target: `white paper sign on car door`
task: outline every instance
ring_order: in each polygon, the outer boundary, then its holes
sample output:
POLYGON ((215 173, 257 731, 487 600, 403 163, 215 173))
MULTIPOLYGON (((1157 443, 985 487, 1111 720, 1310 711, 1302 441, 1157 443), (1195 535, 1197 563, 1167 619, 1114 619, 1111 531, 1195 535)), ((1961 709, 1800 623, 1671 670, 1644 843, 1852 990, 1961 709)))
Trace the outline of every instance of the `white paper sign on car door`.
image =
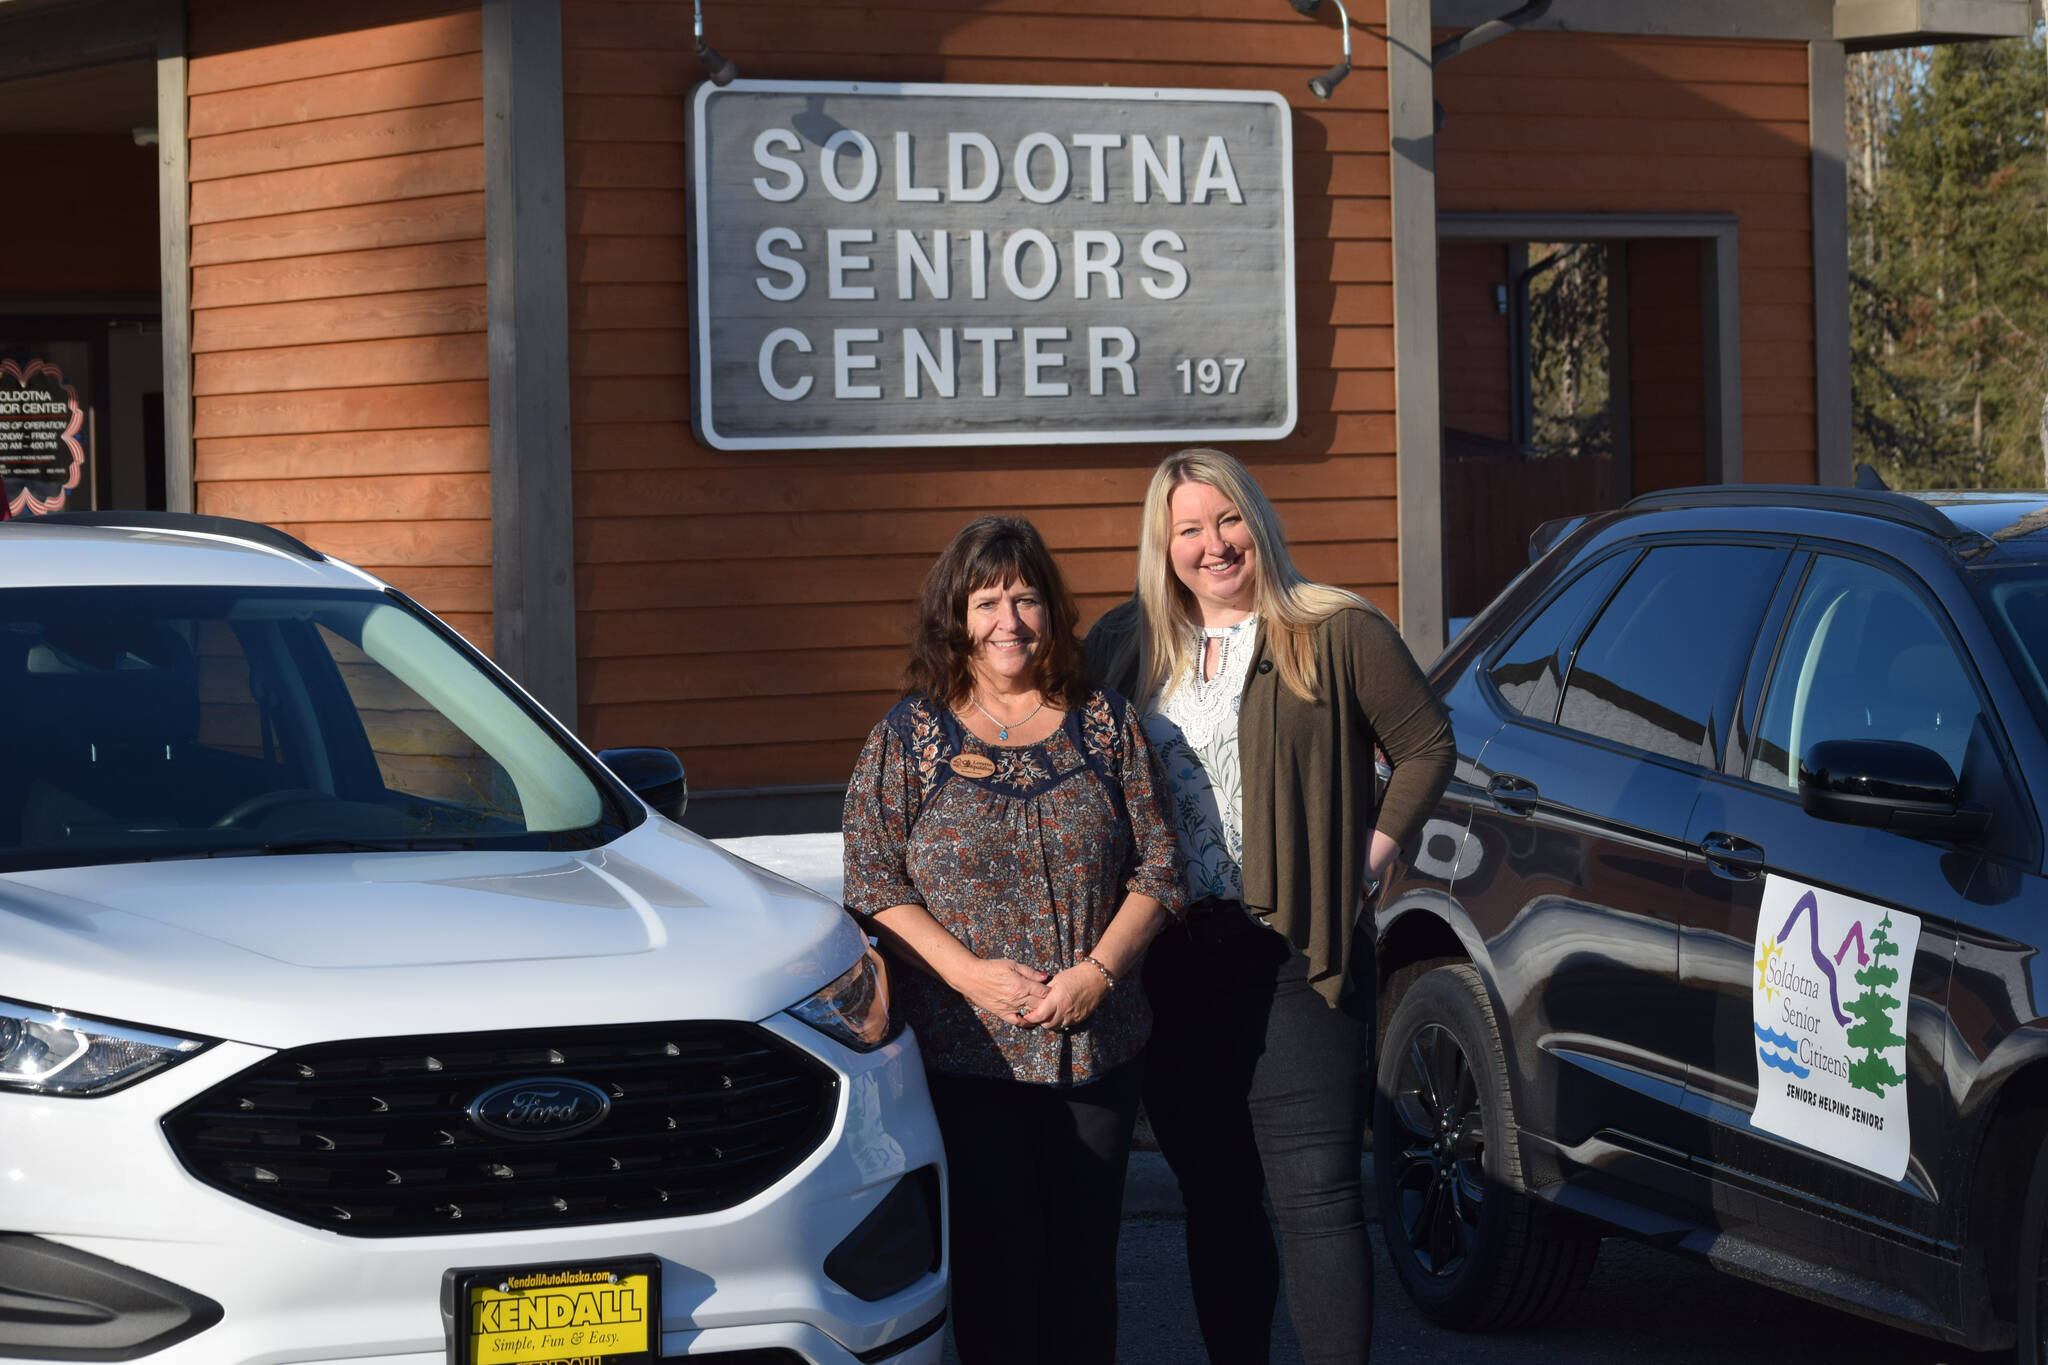
POLYGON ((1903 1177, 1911 1148, 1905 1084, 1905 1035, 1908 996, 1921 922, 1912 914, 1768 874, 1756 931, 1753 1018, 1757 1052, 1758 1097, 1752 1121, 1754 1126, 1894 1179, 1903 1177))

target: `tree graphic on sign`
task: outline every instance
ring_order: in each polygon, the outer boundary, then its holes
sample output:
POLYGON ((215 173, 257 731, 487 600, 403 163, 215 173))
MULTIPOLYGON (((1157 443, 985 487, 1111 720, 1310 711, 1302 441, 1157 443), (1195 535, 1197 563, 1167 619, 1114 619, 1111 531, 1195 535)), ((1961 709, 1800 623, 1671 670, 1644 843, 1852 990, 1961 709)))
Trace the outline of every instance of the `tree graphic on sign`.
POLYGON ((1905 1040, 1893 1028, 1892 1013, 1901 1001, 1892 991, 1899 981, 1899 970, 1885 959, 1899 957, 1899 950, 1890 933, 1892 921, 1888 911, 1870 938, 1869 963, 1854 974, 1854 980, 1866 989, 1845 1007, 1855 1021, 1846 1032, 1847 1045, 1863 1054, 1849 1063, 1849 1084, 1879 1096, 1905 1079, 1884 1055, 1892 1048, 1902 1046, 1905 1040))

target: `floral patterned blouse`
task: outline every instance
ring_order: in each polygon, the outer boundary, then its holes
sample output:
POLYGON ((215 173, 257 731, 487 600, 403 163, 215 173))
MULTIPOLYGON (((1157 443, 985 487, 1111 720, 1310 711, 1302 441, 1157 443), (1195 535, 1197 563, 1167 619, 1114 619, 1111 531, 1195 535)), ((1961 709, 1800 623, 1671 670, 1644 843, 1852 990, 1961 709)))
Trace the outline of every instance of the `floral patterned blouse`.
POLYGON ((1242 779, 1237 726, 1242 695, 1256 649, 1256 614, 1233 626, 1199 630, 1186 668, 1171 695, 1154 695, 1142 720, 1168 786, 1184 884, 1190 903, 1209 898, 1241 902, 1244 849, 1242 779), (1207 639, 1219 640, 1219 666, 1214 679, 1201 678, 1207 639))
MULTIPOLYGON (((1055 974, 1092 950, 1128 894, 1145 894, 1176 910, 1180 902, 1174 840, 1137 710, 1114 693, 1097 688, 1043 743, 1012 746, 985 745, 945 708, 924 695, 904 699, 872 730, 849 784, 843 815, 846 905, 863 916, 903 904, 919 904, 978 957, 1009 959, 1055 974), (985 777, 962 775, 950 762, 963 754, 985 758, 995 769, 985 777)), ((926 1066, 935 1073, 1063 1086, 1091 1081, 1135 1057, 1149 1036, 1150 1012, 1136 980, 1121 981, 1083 1026, 1064 1034, 979 1010, 931 974, 907 965, 890 977, 895 1001, 916 1033, 926 1066)))

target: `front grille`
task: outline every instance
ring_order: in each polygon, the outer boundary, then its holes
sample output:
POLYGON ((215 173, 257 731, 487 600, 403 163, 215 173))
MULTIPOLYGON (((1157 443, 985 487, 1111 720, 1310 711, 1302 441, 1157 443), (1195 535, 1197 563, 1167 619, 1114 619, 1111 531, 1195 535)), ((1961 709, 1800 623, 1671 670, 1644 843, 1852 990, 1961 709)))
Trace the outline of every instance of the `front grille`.
POLYGON ((836 1109, 837 1075, 817 1060, 750 1023, 686 1022, 370 1040, 317 1045, 280 1053, 188 1102, 164 1120, 173 1149, 196 1178, 260 1207, 311 1225, 354 1236, 393 1236, 590 1224, 702 1213, 742 1203, 790 1171, 824 1140, 836 1109), (466 1116, 472 1100, 505 1082, 538 1077, 575 1079, 596 1086, 611 1098, 610 1115, 594 1126, 551 1141, 509 1139, 486 1133, 466 1116))

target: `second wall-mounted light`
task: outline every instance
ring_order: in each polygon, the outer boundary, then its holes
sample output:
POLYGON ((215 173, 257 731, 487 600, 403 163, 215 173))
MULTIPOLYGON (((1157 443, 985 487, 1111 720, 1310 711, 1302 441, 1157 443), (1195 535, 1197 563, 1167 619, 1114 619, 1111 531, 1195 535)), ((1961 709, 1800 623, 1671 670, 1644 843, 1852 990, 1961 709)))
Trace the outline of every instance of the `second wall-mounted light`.
POLYGON ((730 84, 738 74, 735 64, 709 45, 704 38, 703 11, 702 0, 693 0, 694 41, 693 45, 695 54, 705 68, 713 84, 722 87, 730 84))
MULTIPOLYGON (((1337 65, 1309 80, 1309 88, 1319 101, 1328 101, 1336 88, 1351 72, 1352 49, 1349 18, 1343 0, 1330 0, 1336 5, 1342 37, 1342 59, 1337 65)), ((1315 16, 1323 0, 1288 0, 1295 10, 1305 16, 1315 16)))

